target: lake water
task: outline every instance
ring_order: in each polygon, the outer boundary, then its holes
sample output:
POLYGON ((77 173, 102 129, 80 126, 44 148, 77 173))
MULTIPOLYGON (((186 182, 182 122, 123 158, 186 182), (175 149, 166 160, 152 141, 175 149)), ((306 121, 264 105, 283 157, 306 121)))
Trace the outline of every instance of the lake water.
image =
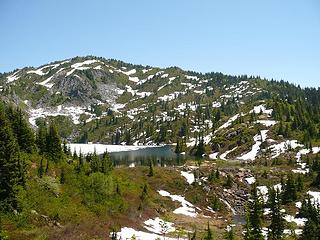
POLYGON ((132 151, 116 152, 110 152, 110 156, 116 166, 130 166, 145 165, 145 166, 149 165, 150 161, 153 161, 153 164, 159 166, 176 166, 183 165, 185 162, 186 156, 184 155, 174 153, 169 145, 161 147, 154 147, 136 150, 132 151))

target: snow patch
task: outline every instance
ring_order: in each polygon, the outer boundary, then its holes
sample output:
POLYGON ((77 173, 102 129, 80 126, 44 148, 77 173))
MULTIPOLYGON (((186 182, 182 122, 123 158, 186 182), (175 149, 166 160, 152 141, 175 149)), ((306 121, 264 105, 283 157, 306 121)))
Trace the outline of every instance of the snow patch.
POLYGON ((159 190, 158 193, 162 196, 166 197, 170 197, 172 200, 172 201, 176 201, 181 203, 182 207, 180 207, 174 210, 173 213, 178 214, 180 214, 191 217, 196 217, 198 213, 195 211, 195 207, 183 197, 179 195, 173 195, 168 192, 163 190, 159 190))
POLYGON ((188 184, 192 184, 195 180, 195 179, 194 175, 192 171, 181 171, 181 175, 187 180, 188 184))

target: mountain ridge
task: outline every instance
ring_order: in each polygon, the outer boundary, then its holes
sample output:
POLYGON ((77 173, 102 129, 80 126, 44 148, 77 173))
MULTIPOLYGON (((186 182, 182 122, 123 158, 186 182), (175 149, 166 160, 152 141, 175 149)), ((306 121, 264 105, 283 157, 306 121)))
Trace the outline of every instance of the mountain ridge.
MULTIPOLYGON (((278 100, 292 104, 296 101, 317 102, 317 90, 313 88, 301 88, 283 81, 277 82, 244 75, 238 76, 225 75, 221 73, 200 73, 183 70, 177 67, 161 68, 132 64, 117 60, 91 56, 86 56, 57 61, 42 65, 37 68, 25 68, 3 75, 0 79, 1 98, 15 104, 28 112, 30 123, 35 127, 40 119, 56 119, 59 124, 63 123, 67 127, 59 133, 65 138, 73 142, 86 142, 91 141, 112 144, 156 144, 163 143, 170 144, 179 142, 182 147, 176 151, 181 152, 186 149, 194 154, 201 140, 205 146, 200 152, 209 154, 224 149, 232 156, 233 148, 239 158, 248 153, 251 144, 259 142, 257 135, 261 130, 270 130, 272 137, 282 139, 276 134, 280 122, 277 116, 272 112, 278 100), (234 134, 234 128, 238 129, 234 134), (238 143, 226 143, 235 141, 238 143), (250 128, 256 129, 251 132, 250 128)), ((298 140, 304 140, 299 135, 298 140)))

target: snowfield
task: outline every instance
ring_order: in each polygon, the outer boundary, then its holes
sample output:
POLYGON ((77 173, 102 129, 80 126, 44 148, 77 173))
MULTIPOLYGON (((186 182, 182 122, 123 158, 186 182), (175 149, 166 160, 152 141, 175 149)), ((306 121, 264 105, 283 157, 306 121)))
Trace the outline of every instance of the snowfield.
POLYGON ((8 76, 7 77, 7 83, 10 83, 19 79, 18 73, 21 71, 19 70, 15 72, 14 73, 8 76))
POLYGON ((244 161, 253 160, 251 161, 255 160, 260 150, 260 147, 263 141, 264 143, 265 139, 266 141, 267 135, 268 130, 262 130, 260 133, 260 134, 255 135, 254 138, 255 143, 252 147, 252 150, 249 152, 245 154, 238 158, 240 160, 246 160, 244 161))
POLYGON ((181 175, 187 180, 188 184, 192 184, 195 180, 195 179, 194 175, 192 171, 181 171, 181 175))
POLYGON ((174 223, 170 222, 167 222, 157 217, 158 218, 152 219, 150 219, 144 222, 145 226, 145 228, 149 231, 153 233, 160 234, 165 234, 170 232, 174 232, 176 230, 174 226, 174 223))
POLYGON ((183 197, 179 195, 173 195, 168 192, 163 190, 159 190, 158 192, 161 196, 168 197, 169 197, 173 200, 171 201, 176 201, 181 203, 182 207, 180 207, 174 210, 173 213, 177 214, 181 214, 187 216, 195 218, 198 214, 195 210, 195 207, 183 197))

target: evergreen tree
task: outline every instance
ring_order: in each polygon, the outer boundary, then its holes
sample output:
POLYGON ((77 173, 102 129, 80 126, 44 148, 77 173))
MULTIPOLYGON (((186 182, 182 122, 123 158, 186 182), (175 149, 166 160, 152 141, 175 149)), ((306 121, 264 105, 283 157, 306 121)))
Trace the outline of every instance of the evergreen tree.
POLYGON ((105 151, 102 157, 101 166, 101 172, 105 174, 106 174, 110 173, 113 169, 113 163, 108 152, 106 151, 105 151))
POLYGON ((60 184, 64 184, 65 182, 65 172, 64 168, 62 168, 60 174, 60 184))
POLYGON ((46 163, 46 167, 45 172, 47 174, 49 170, 49 160, 47 159, 46 163))
POLYGON ((286 204, 296 200, 297 198, 297 189, 296 184, 294 178, 292 174, 289 174, 286 182, 282 196, 282 200, 284 204, 286 204))
POLYGON ((98 154, 97 156, 96 151, 95 149, 91 159, 90 164, 91 171, 95 173, 95 172, 99 172, 101 168, 100 164, 100 160, 98 154))
POLYGON ((149 162, 149 171, 148 176, 150 177, 154 176, 153 166, 153 162, 151 159, 149 162))
POLYGON ((46 123, 41 123, 38 127, 36 138, 36 144, 39 150, 39 152, 41 155, 46 153, 47 142, 47 128, 45 124, 46 123))
POLYGON ((23 151, 27 153, 31 153, 34 151, 35 147, 35 142, 34 135, 31 129, 25 119, 21 110, 22 109, 13 109, 12 107, 8 107, 7 111, 8 113, 8 118, 11 124, 12 129, 20 149, 20 151, 23 151))
POLYGON ((262 227, 263 213, 261 196, 258 193, 257 188, 255 182, 252 187, 251 194, 249 201, 248 201, 246 209, 247 213, 247 219, 245 229, 246 229, 245 236, 245 240, 263 240, 264 238, 262 234, 262 227))
POLYGON ((177 145, 176 143, 175 153, 179 154, 181 151, 180 145, 180 141, 181 140, 177 139, 177 145))
POLYGON ((49 130, 46 141, 47 144, 46 145, 47 155, 50 160, 56 162, 62 159, 63 154, 61 145, 61 141, 56 128, 53 124, 50 124, 49 129, 49 130))
POLYGON ((196 148, 196 153, 194 154, 198 157, 202 157, 205 152, 204 140, 202 136, 196 148))
POLYGON ((40 165, 38 170, 38 174, 39 178, 42 178, 43 176, 44 171, 43 160, 43 156, 40 161, 40 165))
POLYGON ((15 186, 19 185, 20 179, 20 171, 18 161, 19 147, 17 143, 4 110, 1 104, 0 105, 0 165, 0 202, 4 203, 8 203, 14 207, 16 207, 16 202, 15 198, 16 194, 15 186))
POLYGON ((269 191, 269 197, 271 213, 271 224, 269 225, 268 240, 278 240, 282 238, 284 228, 284 224, 283 215, 280 210, 281 210, 281 206, 280 201, 281 200, 280 195, 279 189, 275 190, 273 189, 275 188, 270 188, 269 191))
POLYGON ((64 154, 68 154, 69 153, 66 140, 64 138, 63 143, 63 150, 64 154))

